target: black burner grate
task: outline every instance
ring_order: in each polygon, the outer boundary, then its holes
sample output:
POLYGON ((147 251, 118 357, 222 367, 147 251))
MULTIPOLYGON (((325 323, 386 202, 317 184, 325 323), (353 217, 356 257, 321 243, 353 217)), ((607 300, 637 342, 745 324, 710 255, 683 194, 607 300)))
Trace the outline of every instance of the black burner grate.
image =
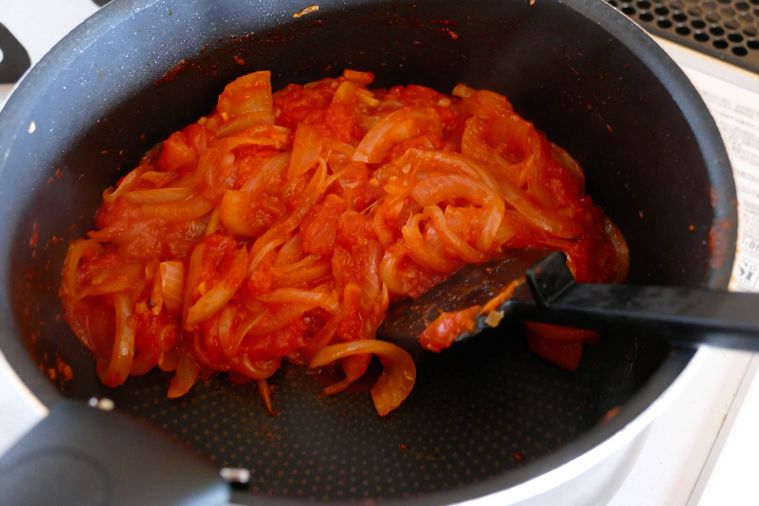
POLYGON ((653 34, 660 36, 752 71, 759 72, 759 0, 605 0, 653 34))

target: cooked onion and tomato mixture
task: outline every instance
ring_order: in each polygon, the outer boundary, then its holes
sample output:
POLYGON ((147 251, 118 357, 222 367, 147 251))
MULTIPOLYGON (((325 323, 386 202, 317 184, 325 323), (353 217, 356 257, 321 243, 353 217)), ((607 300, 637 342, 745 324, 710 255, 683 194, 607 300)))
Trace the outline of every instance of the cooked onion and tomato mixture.
MULTIPOLYGON (((584 192, 584 174, 577 162, 516 113, 503 95, 458 84, 450 97, 418 84, 371 90, 372 73, 346 70, 342 76, 300 85, 292 84, 272 94, 269 71, 249 73, 226 86, 213 112, 175 133, 145 155, 139 165, 103 193, 103 203, 96 215, 96 229, 71 244, 63 267, 61 293, 67 320, 80 341, 95 355, 100 381, 113 388, 156 367, 175 373, 167 392, 171 399, 186 394, 197 380, 224 371, 234 382, 255 381, 267 409, 272 410, 268 380, 285 361, 317 367, 333 364, 342 370, 343 379, 325 388, 325 394, 339 393, 362 376, 375 355, 385 368, 371 391, 377 412, 384 416, 409 396, 417 372, 406 351, 375 338, 376 330, 394 300, 420 295, 464 265, 492 260, 505 248, 551 247, 565 252, 576 279, 589 283, 623 279, 627 269, 627 249, 619 232, 584 192)), ((578 366, 583 342, 595 337, 588 332, 537 324, 528 327, 529 344, 537 353, 570 369, 578 366)), ((447 345, 433 340, 424 345, 436 351, 447 345)))

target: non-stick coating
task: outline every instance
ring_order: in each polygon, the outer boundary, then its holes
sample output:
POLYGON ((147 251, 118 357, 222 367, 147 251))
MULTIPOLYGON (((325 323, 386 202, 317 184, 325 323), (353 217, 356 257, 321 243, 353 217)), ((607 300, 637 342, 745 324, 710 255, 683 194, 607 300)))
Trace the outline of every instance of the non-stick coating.
POLYGON ((109 396, 118 408, 165 428, 219 465, 251 468, 251 488, 234 496, 238 503, 261 501, 263 496, 319 500, 400 499, 419 504, 471 498, 522 482, 584 453, 628 423, 669 385, 693 354, 646 339, 623 343, 608 335, 588 350, 578 373, 567 373, 530 354, 517 328, 506 328, 422 363, 415 390, 403 408, 385 419, 377 418, 365 389, 326 399, 317 394, 324 380, 287 366, 273 378, 276 418, 265 414, 252 385, 233 385, 223 376, 204 381, 179 401, 165 399, 168 376, 156 372, 131 380, 115 391, 98 383, 92 360, 66 327, 56 293, 66 243, 91 227, 101 191, 133 166, 144 151, 172 131, 210 111, 225 82, 255 69, 272 69, 275 88, 337 74, 345 67, 375 71, 379 85, 417 82, 448 92, 457 81, 506 93, 518 110, 581 161, 586 170, 589 191, 621 228, 631 245, 631 282, 725 287, 732 263, 735 240, 735 193, 725 152, 712 121, 697 95, 673 63, 628 21, 601 2, 507 1, 439 2, 319 2, 320 10, 297 19, 291 15, 306 6, 301 2, 115 0, 54 50, 26 80, 0 116, 0 198, 6 218, 0 226, 3 249, 2 349, 20 376, 46 404, 61 399, 46 375, 69 397, 109 396), (73 367, 74 379, 65 382, 55 370, 59 359, 73 367), (624 407, 612 421, 601 422, 608 409, 624 407))

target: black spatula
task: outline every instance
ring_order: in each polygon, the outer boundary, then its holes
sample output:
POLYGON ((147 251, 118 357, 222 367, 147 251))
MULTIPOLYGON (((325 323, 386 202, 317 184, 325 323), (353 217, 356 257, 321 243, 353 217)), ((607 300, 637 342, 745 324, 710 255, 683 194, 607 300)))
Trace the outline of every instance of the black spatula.
POLYGON ((472 325, 459 331, 455 341, 461 341, 477 334, 503 317, 518 318, 598 330, 611 330, 620 335, 632 333, 666 338, 679 344, 693 345, 704 344, 759 352, 759 295, 699 289, 611 284, 577 284, 567 266, 564 255, 558 252, 543 250, 509 250, 502 259, 487 264, 466 266, 418 299, 405 301, 393 306, 378 331, 379 336, 408 348, 415 347, 422 331, 442 313, 457 311, 476 306, 484 307, 472 325))

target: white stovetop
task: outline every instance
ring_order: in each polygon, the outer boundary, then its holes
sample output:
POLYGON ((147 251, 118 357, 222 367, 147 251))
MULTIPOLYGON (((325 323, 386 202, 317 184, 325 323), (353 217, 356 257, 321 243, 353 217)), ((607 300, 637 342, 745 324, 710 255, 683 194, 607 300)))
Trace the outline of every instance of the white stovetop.
MULTIPOLYGON (((759 462, 759 424, 759 358, 749 353, 702 348, 703 360, 691 381, 655 421, 645 435, 646 440, 630 472, 611 501, 611 506, 728 505, 759 504, 759 481, 755 477, 759 462)), ((33 61, 38 61, 51 46, 98 7, 90 0, 21 0, 0 0, 0 21, 11 30, 27 49, 33 61)), ((666 42, 658 41, 683 68, 703 94, 716 88, 733 96, 745 96, 759 104, 759 77, 666 42)), ((11 371, 4 357, 0 353, 0 454, 46 413, 44 409, 11 371)), ((0 85, 0 105, 10 90, 10 86, 0 85)))
MULTIPOLYGON (((759 504, 759 483, 754 475, 759 463, 759 422, 759 354, 702 347, 707 356, 700 370, 685 390, 651 426, 644 446, 633 468, 613 499, 611 506, 666 505, 737 506, 759 504)), ((685 71, 703 97, 718 123, 733 163, 741 206, 745 212, 750 202, 740 200, 752 190, 742 183, 738 170, 759 175, 759 158, 743 152, 745 147, 735 135, 723 97, 728 97, 730 101, 759 111, 759 76, 742 70, 661 39, 655 39, 685 71)), ((741 269, 735 268, 731 289, 756 290, 758 286, 741 277, 741 269)), ((759 112, 753 113, 753 123, 745 126, 755 134, 759 131, 759 112)), ((746 229, 739 233, 739 253, 748 237, 746 229)))

